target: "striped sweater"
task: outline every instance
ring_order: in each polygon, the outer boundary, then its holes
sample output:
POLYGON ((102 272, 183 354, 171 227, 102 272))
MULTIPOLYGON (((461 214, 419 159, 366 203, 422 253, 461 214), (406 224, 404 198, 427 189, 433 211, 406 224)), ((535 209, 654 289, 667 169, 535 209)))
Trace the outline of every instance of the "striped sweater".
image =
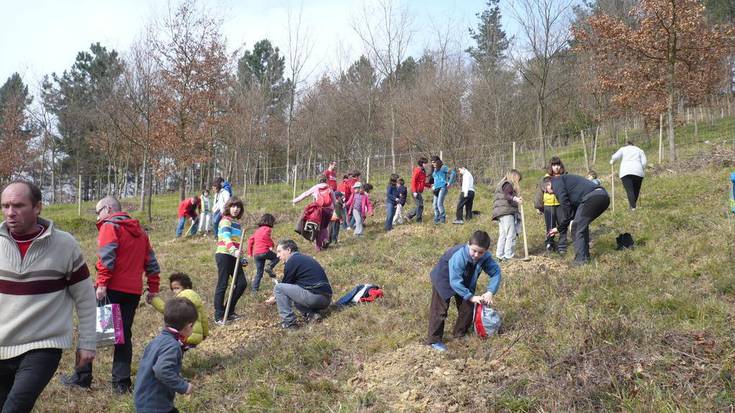
POLYGON ((0 223, 0 306, 3 316, 0 325, 0 360, 13 358, 35 349, 48 348, 69 348, 72 344, 73 318, 72 307, 75 307, 79 323, 79 349, 96 350, 95 320, 96 316, 96 301, 89 272, 78 243, 70 234, 56 229, 51 221, 38 218, 38 223, 47 229, 30 245, 24 259, 20 254, 17 244, 10 234, 5 222, 0 223))
POLYGON ((215 252, 218 253, 234 255, 239 248, 242 232, 240 224, 232 219, 234 218, 225 215, 219 223, 218 232, 218 238, 217 247, 215 252))

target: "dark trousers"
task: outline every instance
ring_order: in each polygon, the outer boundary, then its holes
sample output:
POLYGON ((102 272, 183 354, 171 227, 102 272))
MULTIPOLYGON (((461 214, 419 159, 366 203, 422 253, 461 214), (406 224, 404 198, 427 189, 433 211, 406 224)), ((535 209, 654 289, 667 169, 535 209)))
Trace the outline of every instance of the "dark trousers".
POLYGON ((384 231, 388 231, 392 230, 393 226, 392 224, 393 220, 396 210, 396 204, 390 201, 389 201, 387 202, 386 203, 386 220, 384 226, 384 231))
POLYGON ((279 259, 276 254, 272 251, 268 251, 265 253, 254 255, 254 259, 256 268, 256 272, 255 276, 253 280, 252 289, 254 291, 258 291, 265 267, 266 260, 271 260, 269 267, 268 268, 272 271, 275 266, 279 263, 279 259))
POLYGON ((604 190, 598 189, 585 196, 577 209, 573 222, 573 227, 575 255, 575 262, 579 264, 587 263, 590 259, 589 248, 589 224, 603 213, 608 208, 610 201, 609 196, 604 190))
POLYGON ((632 209, 636 208, 638 197, 639 199, 640 190, 642 183, 643 179, 644 178, 636 175, 626 175, 621 178, 624 187, 626 192, 630 208, 632 209))
POLYGON ((417 193, 417 195, 414 199, 415 206, 414 210, 410 211, 407 215, 410 219, 416 218, 416 222, 421 223, 422 219, 424 207, 424 203, 422 193, 417 193))
POLYGON ((0 360, 0 409, 2 413, 23 413, 31 411, 37 399, 54 374, 58 367, 62 354, 62 349, 38 349, 29 351, 19 356, 10 359, 0 360))
POLYGON ((465 220, 472 220, 472 210, 475 191, 468 191, 468 195, 465 197, 463 193, 464 192, 460 192, 457 206, 456 211, 456 220, 462 220, 462 216, 463 208, 465 211, 465 220))
MULTIPOLYGON (((132 328, 136 311, 140 300, 140 295, 127 293, 111 290, 107 290, 107 295, 109 302, 119 304, 123 325, 125 343, 120 345, 115 345, 113 358, 112 373, 112 381, 113 385, 131 386, 131 368, 133 348, 132 341, 132 328)), ((88 387, 92 383, 93 362, 77 368, 75 382, 83 386, 88 387)))
MULTIPOLYGON (((216 253, 215 258, 218 270, 218 277, 214 296, 215 320, 222 320, 226 307, 226 294, 230 277, 233 275, 237 258, 231 255, 222 253, 216 253)), ((237 303, 247 287, 247 282, 242 265, 237 270, 230 308, 230 313, 233 313, 237 303)))
MULTIPOLYGON (((563 221, 563 209, 558 206, 544 206, 544 217, 547 235, 551 229, 556 227, 560 221, 563 221)), ((568 243, 568 229, 559 232, 559 239, 556 250, 562 253, 566 252, 568 243)), ((548 244, 553 243, 554 237, 547 237, 545 242, 548 244)))
MULTIPOLYGON (((442 298, 432 285, 432 293, 431 302, 429 310, 429 327, 428 331, 427 344, 431 344, 443 341, 444 324, 447 316, 451 298, 446 300, 442 298)), ((471 302, 463 300, 464 299, 455 293, 454 298, 458 313, 456 321, 453 328, 453 337, 457 338, 465 335, 471 326, 472 322, 474 305, 471 302)))
POLYGON ((340 229, 340 221, 336 220, 338 221, 330 221, 329 228, 329 242, 332 243, 336 244, 338 242, 338 238, 340 229))
POLYGON ((217 240, 218 231, 218 227, 220 222, 222 218, 222 214, 218 211, 213 214, 212 219, 212 224, 213 232, 215 240, 217 240))

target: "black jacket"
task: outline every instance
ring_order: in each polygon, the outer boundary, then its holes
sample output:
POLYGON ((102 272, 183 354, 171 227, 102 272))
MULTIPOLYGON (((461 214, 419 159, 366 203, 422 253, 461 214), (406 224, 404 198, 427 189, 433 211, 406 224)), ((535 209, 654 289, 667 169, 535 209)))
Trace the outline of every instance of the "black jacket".
POLYGON ((584 197, 596 189, 601 187, 582 176, 567 174, 552 178, 552 188, 563 210, 564 220, 558 223, 557 228, 560 232, 568 227, 584 197))
POLYGON ((288 284, 295 284, 313 293, 323 295, 330 296, 333 294, 329 281, 323 268, 314 258, 296 252, 287 260, 284 266, 284 275, 281 282, 288 284))

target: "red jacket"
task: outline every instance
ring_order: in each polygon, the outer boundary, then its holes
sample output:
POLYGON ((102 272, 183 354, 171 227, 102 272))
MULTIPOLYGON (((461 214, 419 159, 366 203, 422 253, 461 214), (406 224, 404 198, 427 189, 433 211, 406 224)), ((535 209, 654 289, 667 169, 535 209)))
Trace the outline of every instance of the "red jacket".
POLYGON ((327 183, 332 190, 336 192, 338 184, 337 186, 336 172, 332 170, 326 169, 323 174, 327 177, 327 183))
POLYGON ((188 216, 195 220, 198 215, 196 211, 199 207, 199 200, 195 197, 191 197, 193 198, 188 198, 184 200, 179 204, 178 209, 178 218, 185 217, 183 216, 188 216))
POLYGON ((422 193, 425 188, 429 188, 432 186, 426 183, 426 178, 427 176, 423 168, 418 166, 414 168, 411 180, 411 193, 422 193))
POLYGON ((248 238, 247 243, 247 256, 253 256, 268 252, 274 245, 271 235, 272 233, 272 228, 266 225, 262 225, 255 231, 253 235, 248 238))
POLYGON ((345 203, 350 198, 352 193, 352 189, 347 178, 338 185, 338 191, 343 193, 345 203))
POLYGON ((160 268, 146 232, 142 228, 137 220, 131 218, 127 213, 118 212, 97 223, 99 232, 97 253, 98 259, 96 266, 97 271, 96 286, 103 286, 110 290, 139 295, 143 293, 143 285, 142 276, 145 272, 149 292, 158 294, 160 268))

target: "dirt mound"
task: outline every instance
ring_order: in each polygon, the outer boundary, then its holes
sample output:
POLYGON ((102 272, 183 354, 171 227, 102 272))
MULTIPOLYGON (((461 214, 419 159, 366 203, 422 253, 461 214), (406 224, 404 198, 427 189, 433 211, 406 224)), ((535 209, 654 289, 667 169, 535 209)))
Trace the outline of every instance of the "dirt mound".
MULTIPOLYGON (((367 398, 370 394, 389 407, 391 411, 414 412, 445 412, 478 411, 486 410, 487 392, 493 387, 498 387, 503 380, 508 377, 507 367, 497 360, 489 360, 471 353, 469 358, 453 358, 454 347, 466 344, 461 341, 450 343, 450 353, 440 353, 423 344, 412 344, 375 358, 361 366, 361 372, 350 380, 350 384, 356 393, 367 398)), ((456 354, 466 354, 464 351, 456 354)))

